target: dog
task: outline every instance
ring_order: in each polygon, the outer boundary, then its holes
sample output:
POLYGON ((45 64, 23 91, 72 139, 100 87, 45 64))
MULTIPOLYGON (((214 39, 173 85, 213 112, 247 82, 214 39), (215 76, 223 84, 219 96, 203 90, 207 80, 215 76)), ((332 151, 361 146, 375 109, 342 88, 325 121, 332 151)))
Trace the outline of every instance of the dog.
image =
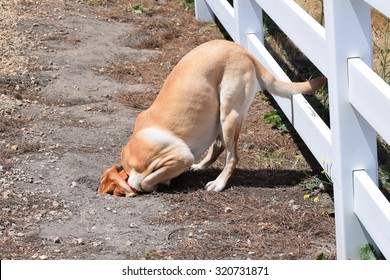
POLYGON ((310 94, 324 86, 327 78, 321 77, 305 82, 285 82, 278 80, 245 49, 236 43, 223 40, 215 40, 200 45, 183 57, 171 72, 150 108, 140 113, 136 119, 133 133, 121 154, 121 165, 115 165, 103 173, 98 190, 99 193, 127 197, 155 191, 158 184, 170 185, 170 180, 187 170, 200 170, 210 166, 226 149, 226 160, 223 170, 216 179, 207 183, 205 188, 210 191, 221 192, 225 187, 227 182, 239 160, 237 148, 237 143, 241 128, 256 93, 260 89, 264 89, 274 94, 288 98, 295 94, 310 94), (195 163, 208 148, 207 154, 199 163, 195 163))

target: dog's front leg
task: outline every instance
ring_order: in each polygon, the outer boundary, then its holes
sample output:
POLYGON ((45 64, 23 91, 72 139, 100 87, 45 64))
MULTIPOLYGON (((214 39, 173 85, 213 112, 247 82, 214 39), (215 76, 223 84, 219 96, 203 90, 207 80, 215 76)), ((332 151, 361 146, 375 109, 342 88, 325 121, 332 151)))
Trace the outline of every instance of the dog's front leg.
POLYGON ((185 171, 194 163, 194 157, 189 149, 185 149, 181 148, 173 151, 169 153, 169 155, 162 159, 160 161, 157 165, 157 169, 144 178, 144 179, 141 183, 141 187, 144 192, 152 192, 156 190, 158 184, 165 184, 185 171))

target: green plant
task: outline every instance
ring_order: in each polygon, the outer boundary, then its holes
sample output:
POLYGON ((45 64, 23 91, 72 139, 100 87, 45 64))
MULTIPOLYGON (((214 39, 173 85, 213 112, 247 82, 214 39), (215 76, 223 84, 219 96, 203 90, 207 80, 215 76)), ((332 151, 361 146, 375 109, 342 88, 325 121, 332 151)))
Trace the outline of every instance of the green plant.
POLYGON ((287 127, 283 121, 281 116, 280 116, 278 111, 274 109, 275 110, 273 110, 265 115, 264 118, 265 119, 267 123, 273 124, 273 127, 277 129, 281 134, 282 135, 289 133, 289 131, 287 127))
POLYGON ((390 189, 390 171, 387 166, 380 166, 379 169, 379 179, 380 187, 388 189, 390 189))
POLYGON ((107 1, 105 0, 83 0, 84 3, 91 6, 103 6, 105 5, 107 1))
POLYGON ((153 12, 152 9, 146 8, 143 5, 139 4, 132 4, 130 3, 124 6, 124 10, 127 12, 130 12, 136 14, 141 14, 152 15, 153 12))
POLYGON ((195 9, 195 7, 194 0, 180 0, 180 4, 181 4, 187 12, 189 10, 194 11, 195 9))
POLYGON ((327 260, 327 259, 324 253, 322 251, 316 258, 316 260, 327 260))
MULTIPOLYGON (((333 187, 333 183, 330 175, 329 174, 331 165, 329 166, 326 161, 327 160, 323 160, 324 166, 325 169, 321 171, 321 174, 318 174, 310 177, 304 181, 301 185, 307 192, 304 196, 304 199, 308 199, 314 196, 315 197, 311 200, 314 202, 318 202, 319 200, 319 193, 322 192, 331 192, 331 191, 333 187)), ((334 209, 328 209, 327 212, 328 215, 334 215, 334 209)))
POLYGON ((308 180, 306 180, 302 186, 307 190, 311 192, 316 190, 319 189, 325 191, 333 187, 333 183, 331 179, 324 170, 320 173, 323 175, 318 175, 310 177, 308 180))
POLYGON ((364 260, 379 260, 384 258, 377 254, 375 250, 371 244, 365 243, 367 244, 363 244, 360 248, 360 251, 359 251, 361 259, 364 260))
MULTIPOLYGON (((320 176, 313 176, 304 181, 301 185, 308 193, 311 193, 316 191, 322 188, 323 188, 321 184, 323 184, 322 180, 318 177, 320 176)), ((305 198, 309 198, 311 196, 309 196, 305 198)))

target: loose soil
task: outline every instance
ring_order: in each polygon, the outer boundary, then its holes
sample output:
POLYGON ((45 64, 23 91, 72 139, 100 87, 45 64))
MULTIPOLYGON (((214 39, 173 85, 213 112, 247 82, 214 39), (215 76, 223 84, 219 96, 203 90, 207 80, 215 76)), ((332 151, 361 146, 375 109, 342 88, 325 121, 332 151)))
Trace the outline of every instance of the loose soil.
POLYGON ((223 37, 216 24, 196 22, 192 11, 185 11, 178 1, 129 1, 23 0, 19 1, 0 1, 1 48, 0 91, 0 259, 315 259, 321 252, 329 259, 335 259, 334 219, 329 213, 333 206, 331 196, 320 188, 307 199, 303 199, 309 189, 303 187, 319 169, 302 142, 292 129, 289 134, 282 135, 262 118, 273 109, 269 97, 262 92, 257 95, 240 138, 240 162, 225 191, 218 193, 203 190, 205 184, 216 177, 223 164, 223 157, 210 169, 200 172, 186 172, 174 180, 170 188, 163 188, 157 193, 129 198, 120 198, 96 193, 100 176, 105 169, 119 162, 121 149, 131 134, 136 115, 151 104, 166 77, 180 58, 193 48, 206 41, 223 37), (141 5, 142 9, 136 11, 129 9, 128 2, 141 5), (86 3, 105 3, 91 6, 86 3))

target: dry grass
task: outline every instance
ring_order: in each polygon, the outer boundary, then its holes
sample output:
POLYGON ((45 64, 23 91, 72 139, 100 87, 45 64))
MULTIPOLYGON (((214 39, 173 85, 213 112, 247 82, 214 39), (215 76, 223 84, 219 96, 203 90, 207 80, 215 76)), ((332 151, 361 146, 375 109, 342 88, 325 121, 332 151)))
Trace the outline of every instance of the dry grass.
POLYGON ((117 98, 118 98, 119 103, 120 102, 126 106, 130 106, 137 109, 143 110, 147 109, 151 105, 155 98, 157 93, 156 92, 151 90, 152 89, 148 89, 148 90, 136 92, 130 92, 120 93, 117 98))
POLYGON ((157 259, 220 259, 313 259, 321 252, 325 253, 328 258, 335 258, 333 247, 333 234, 329 235, 327 230, 333 225, 333 219, 326 214, 326 206, 313 203, 297 206, 302 201, 301 192, 295 188, 279 188, 271 189, 238 187, 219 194, 195 191, 191 191, 184 196, 179 194, 165 195, 173 209, 172 213, 157 220, 150 221, 157 224, 168 223, 178 226, 165 237, 169 243, 180 245, 175 249, 150 253, 145 257, 157 259), (280 203, 280 196, 289 198, 280 203), (317 241, 311 240, 315 234, 317 241))
POLYGON ((159 22, 151 24, 146 25, 139 28, 133 32, 128 35, 126 39, 126 46, 137 49, 156 49, 161 48, 165 44, 176 38, 180 37, 180 33, 172 22, 167 21, 165 22, 159 22))

